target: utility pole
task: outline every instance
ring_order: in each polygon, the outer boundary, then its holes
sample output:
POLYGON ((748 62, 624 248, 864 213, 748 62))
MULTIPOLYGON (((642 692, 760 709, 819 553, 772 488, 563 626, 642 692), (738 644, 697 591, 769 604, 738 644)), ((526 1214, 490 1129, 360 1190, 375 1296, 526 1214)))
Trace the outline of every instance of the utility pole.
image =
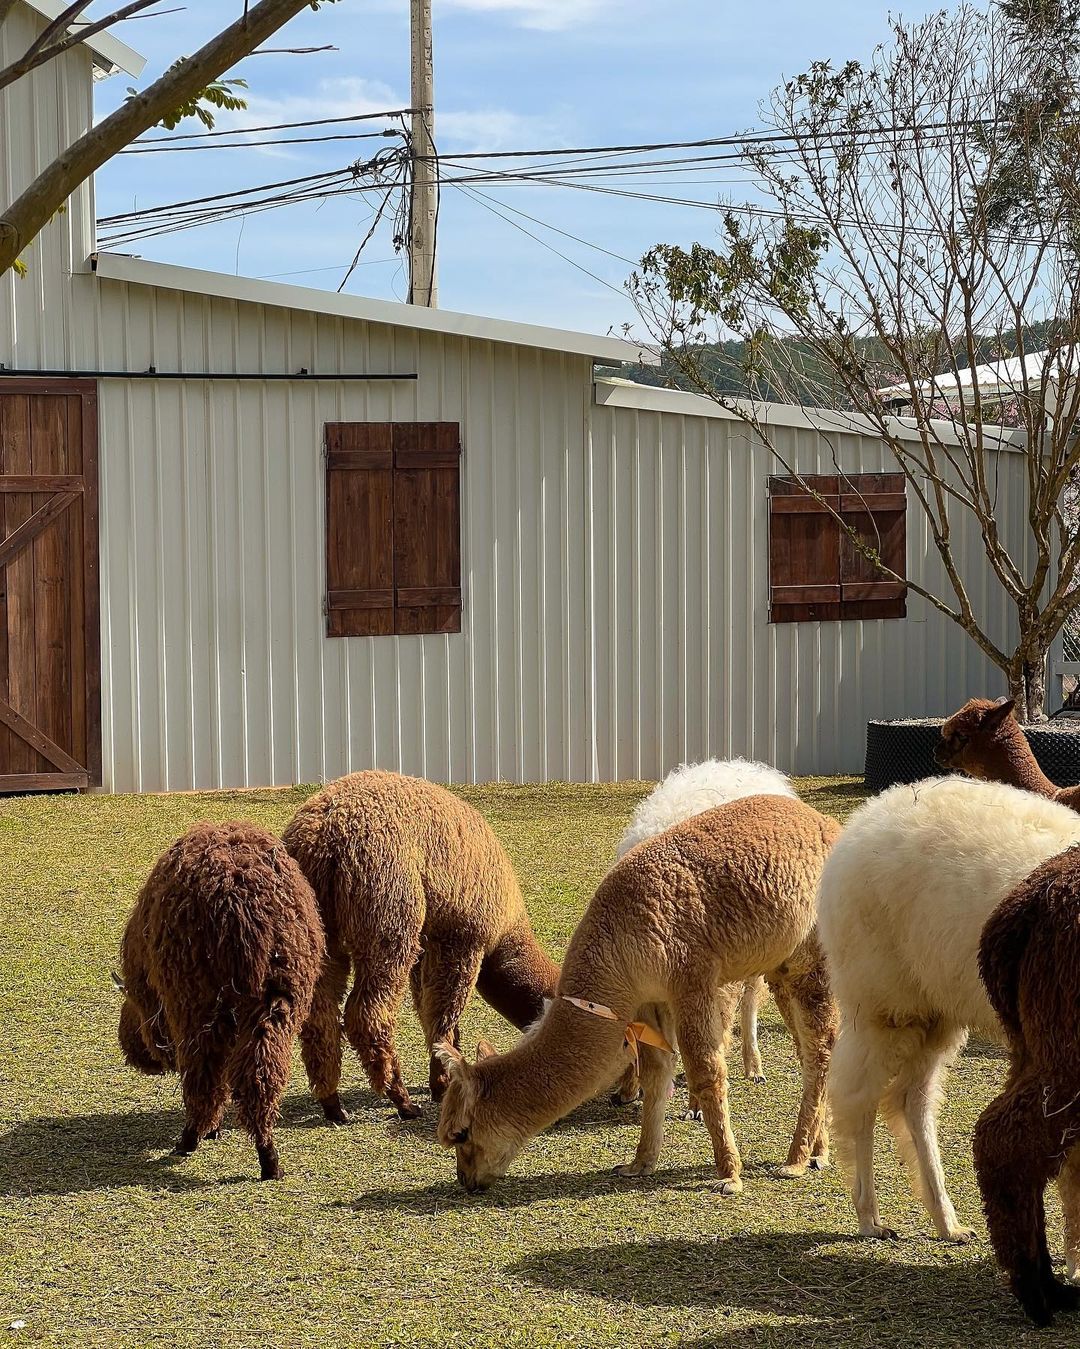
POLYGON ((435 161, 432 26, 432 0, 411 0, 411 119, 412 168, 409 252, 409 303, 437 308, 438 302, 435 250, 438 195, 437 166, 435 161))

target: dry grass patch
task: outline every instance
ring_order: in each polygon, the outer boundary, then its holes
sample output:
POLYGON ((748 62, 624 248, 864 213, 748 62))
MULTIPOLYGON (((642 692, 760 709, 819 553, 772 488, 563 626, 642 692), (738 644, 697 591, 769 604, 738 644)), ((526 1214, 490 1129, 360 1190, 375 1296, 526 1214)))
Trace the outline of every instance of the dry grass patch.
MULTIPOLYGON (((452 1160, 435 1146, 433 1114, 403 1124, 365 1089, 355 1060, 346 1055, 345 1099, 356 1120, 347 1130, 326 1128, 297 1069, 278 1136, 287 1178, 269 1186, 253 1181, 249 1140, 233 1132, 186 1160, 168 1155, 181 1126, 177 1082, 139 1078, 123 1065, 114 1039, 119 1000, 109 981, 123 922, 140 882, 162 848, 197 818, 247 817, 278 830, 309 789, 189 796, 18 799, 0 803, 3 940, 0 944, 0 1342, 88 1346, 365 1346, 744 1345, 990 1346, 1014 1340, 1050 1345, 1074 1343, 1075 1325, 1044 1336, 1030 1331, 996 1284, 984 1244, 960 1251, 929 1240, 927 1217, 911 1199, 891 1158, 883 1168, 883 1207, 909 1235, 888 1248, 853 1241, 853 1215, 836 1173, 785 1183, 771 1173, 783 1158, 798 1094, 791 1048, 771 1004, 764 1015, 762 1047, 770 1082, 763 1090, 734 1082, 733 1117, 748 1168, 745 1194, 729 1201, 714 1194, 705 1130, 671 1116, 662 1173, 642 1182, 617 1181, 610 1170, 635 1150, 637 1113, 589 1103, 530 1147, 503 1185, 473 1198, 455 1188, 452 1160)), ((474 788, 461 793, 483 811, 511 853, 541 938, 560 955, 645 784, 608 787, 474 788)), ((979 1219, 968 1144, 973 1121, 1003 1075, 997 1052, 975 1046, 956 1072, 941 1133, 950 1185, 963 1215, 979 1219)), ((809 802, 843 817, 863 796, 854 780, 816 779, 799 784, 809 802)), ((402 1022, 410 1084, 426 1104, 426 1066, 410 1012, 402 1022)), ((479 1004, 469 1011, 466 1033, 510 1045, 510 1029, 479 1004)))

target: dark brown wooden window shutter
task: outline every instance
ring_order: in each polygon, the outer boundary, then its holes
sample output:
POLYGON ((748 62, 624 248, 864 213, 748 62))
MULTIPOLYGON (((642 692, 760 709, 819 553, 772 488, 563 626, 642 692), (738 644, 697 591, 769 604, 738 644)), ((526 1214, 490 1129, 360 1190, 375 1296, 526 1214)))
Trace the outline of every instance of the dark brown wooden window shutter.
POLYGON ((906 617, 906 586, 888 578, 860 552, 829 508, 836 511, 881 557, 886 566, 901 576, 906 576, 906 498, 904 474, 861 474, 853 475, 803 475, 805 486, 793 478, 775 477, 769 479, 770 622, 906 617), (806 487, 821 495, 821 502, 806 487))
POLYGON ((457 423, 334 423, 326 425, 327 475, 327 627, 328 636, 416 634, 460 631, 462 610, 460 532, 460 437, 457 423))

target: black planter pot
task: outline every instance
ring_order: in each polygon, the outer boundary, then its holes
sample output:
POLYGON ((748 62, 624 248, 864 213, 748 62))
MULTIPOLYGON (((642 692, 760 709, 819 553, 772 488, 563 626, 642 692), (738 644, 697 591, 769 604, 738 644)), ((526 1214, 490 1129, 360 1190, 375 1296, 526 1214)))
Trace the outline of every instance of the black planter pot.
MULTIPOLYGON (((942 720, 920 720, 916 721, 870 721, 867 725, 864 777, 867 788, 876 792, 898 783, 908 783, 943 774, 933 757, 935 747, 939 739, 942 720)), ((1042 771, 1058 786, 1080 785, 1080 721, 1068 720, 1023 728, 1042 771)))

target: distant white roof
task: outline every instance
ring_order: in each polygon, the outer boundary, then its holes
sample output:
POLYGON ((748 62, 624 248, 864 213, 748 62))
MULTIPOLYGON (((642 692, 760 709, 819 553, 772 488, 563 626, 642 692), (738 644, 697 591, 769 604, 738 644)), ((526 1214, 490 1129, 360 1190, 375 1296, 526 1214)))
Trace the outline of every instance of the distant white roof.
POLYGON ((634 343, 621 339, 436 309, 194 269, 102 252, 92 260, 98 278, 186 292, 457 336, 580 355, 611 363, 660 364, 657 356, 634 343))
MULTIPOLYGON (((106 31, 95 35, 86 42, 86 46, 93 56, 95 65, 102 78, 122 71, 136 78, 141 74, 146 64, 145 58, 106 31)), ((51 21, 55 19, 69 6, 61 0, 22 0, 27 7, 51 21)), ((71 31, 76 30, 79 25, 72 25, 71 31)))
POLYGON ((981 398, 1009 398, 1038 387, 1044 378, 1050 385, 1062 373, 1072 373, 1073 362, 1071 348, 1052 353, 1042 351, 982 364, 960 371, 957 375, 942 374, 914 385, 898 384, 877 390, 878 395, 886 402, 912 402, 913 388, 920 393, 950 401, 970 402, 977 387, 981 398))

